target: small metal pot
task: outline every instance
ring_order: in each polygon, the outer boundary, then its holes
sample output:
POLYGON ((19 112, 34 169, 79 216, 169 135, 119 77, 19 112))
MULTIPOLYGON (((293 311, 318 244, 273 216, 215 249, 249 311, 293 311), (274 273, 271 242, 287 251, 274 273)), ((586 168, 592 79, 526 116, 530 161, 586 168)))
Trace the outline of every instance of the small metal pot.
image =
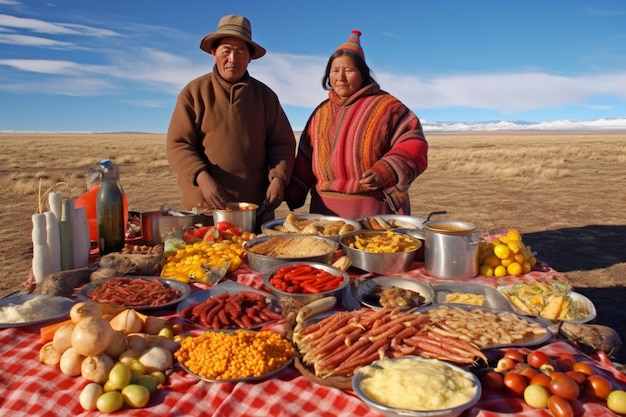
POLYGON ((213 214, 214 222, 217 223, 221 221, 226 221, 245 231, 254 232, 256 227, 256 216, 259 206, 253 203, 239 202, 228 202, 224 210, 216 209, 213 210, 213 214))
POLYGON ((446 220, 439 220, 425 222, 425 269, 428 274, 436 278, 453 280, 473 278, 478 275, 479 261, 478 247, 481 240, 480 232, 474 224, 466 222, 446 220))
POLYGON ((186 228, 197 224, 202 225, 209 225, 213 224, 212 217, 199 214, 195 214, 191 212, 167 210, 159 210, 161 211, 141 212, 141 228, 144 245, 153 246, 164 242, 169 236, 173 236, 182 237, 182 233, 186 228))

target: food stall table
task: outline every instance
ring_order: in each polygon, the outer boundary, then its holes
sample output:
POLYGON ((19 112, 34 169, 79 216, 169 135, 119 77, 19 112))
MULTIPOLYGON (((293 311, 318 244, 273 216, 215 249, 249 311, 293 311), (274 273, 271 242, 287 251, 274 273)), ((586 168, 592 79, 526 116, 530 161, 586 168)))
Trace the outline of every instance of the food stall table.
MULTIPOLYGON (((206 382, 175 366, 163 388, 153 395, 149 404, 143 409, 124 408, 114 415, 137 416, 166 415, 171 416, 293 416, 297 415, 316 416, 353 416, 380 417, 351 392, 314 383, 290 366, 268 378, 249 382, 206 382)), ((39 325, 20 327, 7 327, 0 330, 0 415, 15 416, 68 416, 96 416, 102 413, 84 411, 78 401, 78 395, 87 382, 82 378, 63 375, 57 366, 49 366, 39 362, 40 337, 39 325)), ((506 416, 551 416, 547 410, 532 409, 523 400, 504 396, 502 392, 485 390, 481 400, 462 415, 479 417, 506 416)), ((617 370, 605 354, 590 358, 567 341, 554 341, 540 348, 557 357, 564 352, 574 354, 578 360, 592 363, 610 378, 615 388, 626 389, 626 376, 617 370)), ((615 415, 599 402, 584 398, 575 402, 576 414, 601 417, 615 415)), ((262 284, 261 276, 244 267, 231 277, 238 282, 257 288, 262 284)), ((432 277, 424 276, 423 265, 416 263, 413 269, 403 275, 426 281, 434 281, 432 277)), ((562 274, 547 268, 532 279, 553 275, 563 279, 562 274)), ((472 281, 494 286, 495 280, 479 277, 472 281)), ((154 313, 166 319, 174 317, 172 310, 154 313)))

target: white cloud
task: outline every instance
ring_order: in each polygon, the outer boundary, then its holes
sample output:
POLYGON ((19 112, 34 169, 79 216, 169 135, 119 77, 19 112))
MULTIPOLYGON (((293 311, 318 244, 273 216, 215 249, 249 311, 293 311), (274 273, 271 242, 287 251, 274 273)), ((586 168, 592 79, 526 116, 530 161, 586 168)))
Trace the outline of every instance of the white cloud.
POLYGON ((106 69, 104 67, 92 65, 87 65, 70 61, 34 59, 4 59, 0 61, 0 65, 9 66, 22 71, 46 74, 65 75, 73 75, 85 73, 106 73, 106 69))
POLYGON ((18 17, 4 14, 0 14, 0 27, 22 30, 26 30, 39 33, 62 35, 80 35, 98 37, 118 36, 119 34, 111 30, 91 27, 83 25, 63 23, 54 23, 38 19, 18 17))
POLYGON ((68 42, 58 41, 41 37, 13 34, 0 34, 0 43, 23 46, 46 47, 54 49, 70 49, 75 48, 75 44, 68 42))

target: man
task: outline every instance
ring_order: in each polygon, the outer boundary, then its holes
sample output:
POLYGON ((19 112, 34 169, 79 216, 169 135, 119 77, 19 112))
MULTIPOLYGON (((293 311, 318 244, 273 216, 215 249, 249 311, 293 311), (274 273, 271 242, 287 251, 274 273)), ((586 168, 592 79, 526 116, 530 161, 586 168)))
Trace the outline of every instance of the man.
POLYGON ((285 185, 290 181, 294 163, 296 142, 293 131, 276 95, 269 87, 249 75, 247 68, 252 59, 258 59, 266 53, 265 49, 252 40, 251 24, 246 17, 235 15, 221 17, 216 31, 205 36, 199 47, 212 55, 215 63, 213 71, 192 81, 180 92, 170 123, 167 135, 166 152, 169 164, 175 172, 182 195, 182 209, 224 209, 227 202, 234 201, 258 204, 257 229, 264 222, 274 218, 274 210, 283 201, 285 185))

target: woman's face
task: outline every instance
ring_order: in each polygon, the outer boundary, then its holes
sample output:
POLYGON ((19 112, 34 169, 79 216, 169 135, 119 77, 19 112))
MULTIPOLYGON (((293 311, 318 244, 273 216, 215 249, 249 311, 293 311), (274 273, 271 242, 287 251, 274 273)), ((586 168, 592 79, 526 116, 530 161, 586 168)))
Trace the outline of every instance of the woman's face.
POLYGON ((212 54, 219 73, 224 79, 232 83, 239 81, 243 76, 251 59, 247 43, 240 39, 232 37, 227 37, 220 40, 218 46, 214 48, 212 54))
POLYGON ((357 68, 353 59, 347 55, 341 55, 332 61, 329 74, 329 78, 330 84, 334 91, 340 98, 344 99, 349 97, 361 88, 364 80, 361 74, 357 68))

